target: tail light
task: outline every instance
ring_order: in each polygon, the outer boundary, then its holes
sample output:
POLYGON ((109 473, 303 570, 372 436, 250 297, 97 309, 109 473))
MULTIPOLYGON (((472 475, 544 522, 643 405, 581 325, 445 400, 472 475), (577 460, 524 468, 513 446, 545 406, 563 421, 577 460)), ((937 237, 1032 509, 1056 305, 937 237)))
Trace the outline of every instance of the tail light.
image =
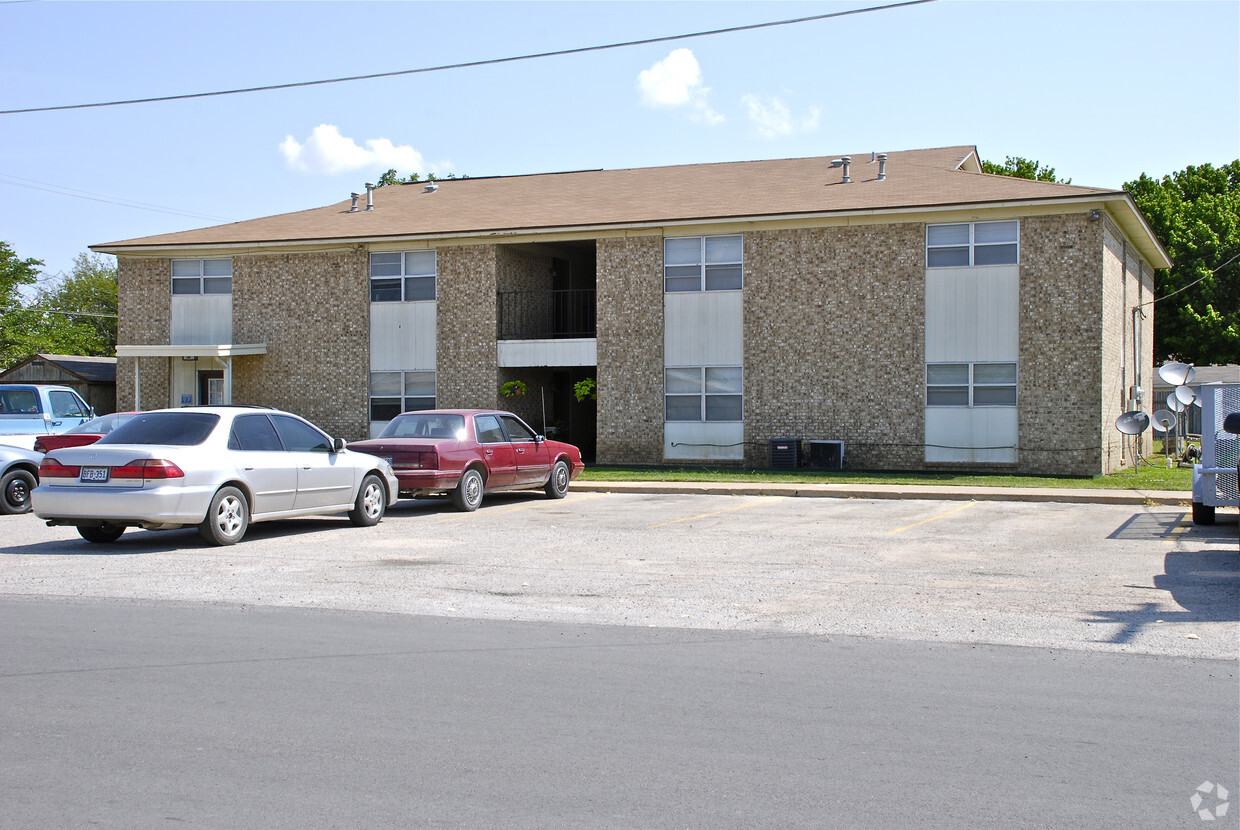
POLYGON ((420 451, 407 453, 392 458, 392 465, 394 470, 438 469, 438 456, 436 451, 420 451))
POLYGON ((185 474, 175 463, 162 459, 137 459, 127 464, 113 467, 111 474, 112 479, 140 479, 147 481, 183 478, 185 474))
POLYGON ((39 472, 39 477, 41 481, 53 478, 78 478, 80 474, 80 466, 63 465, 57 460, 45 457, 40 463, 39 472))
POLYGON ((39 437, 35 440, 33 448, 35 452, 45 453, 48 451, 43 441, 42 437, 39 437))

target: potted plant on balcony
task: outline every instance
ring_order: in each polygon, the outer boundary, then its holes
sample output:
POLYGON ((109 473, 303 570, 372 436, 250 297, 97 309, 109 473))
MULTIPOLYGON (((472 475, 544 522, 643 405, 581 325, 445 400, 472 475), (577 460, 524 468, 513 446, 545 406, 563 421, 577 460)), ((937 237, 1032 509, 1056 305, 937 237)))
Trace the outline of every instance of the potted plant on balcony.
POLYGON ((500 395, 507 398, 524 396, 527 391, 527 385, 518 379, 504 383, 500 388, 500 395))

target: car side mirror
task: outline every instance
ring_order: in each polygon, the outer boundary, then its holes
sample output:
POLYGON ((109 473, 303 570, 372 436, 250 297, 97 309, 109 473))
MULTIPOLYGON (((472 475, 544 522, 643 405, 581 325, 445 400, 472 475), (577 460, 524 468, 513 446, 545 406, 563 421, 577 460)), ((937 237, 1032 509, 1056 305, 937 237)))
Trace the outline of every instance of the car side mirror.
POLYGON ((1226 416, 1223 426, 1224 431, 1233 434, 1240 435, 1240 411, 1226 416))
POLYGON ((546 436, 539 434, 534 435, 534 441, 536 445, 542 443, 546 441, 546 436))
POLYGON ((332 453, 341 453, 346 447, 346 443, 345 439, 338 437, 332 438, 331 449, 332 453))

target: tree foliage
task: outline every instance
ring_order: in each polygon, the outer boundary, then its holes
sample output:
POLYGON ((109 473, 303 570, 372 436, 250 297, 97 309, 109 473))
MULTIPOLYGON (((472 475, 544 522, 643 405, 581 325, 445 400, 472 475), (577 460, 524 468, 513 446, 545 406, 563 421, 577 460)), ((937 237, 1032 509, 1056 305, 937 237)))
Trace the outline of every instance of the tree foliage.
POLYGON ((5 294, 3 316, 0 320, 0 367, 6 368, 39 353, 47 353, 89 356, 111 356, 115 355, 117 320, 117 268, 99 254, 78 254, 69 276, 39 289, 32 300, 26 301, 16 287, 37 284, 40 261, 31 259, 19 261, 8 246, 0 242, 0 293, 12 280, 14 289, 5 294))
POLYGON ((982 160, 983 173, 1065 184, 1071 183, 1070 179, 1056 179, 1054 167, 1044 166, 1039 162, 1021 157, 1007 156, 1004 164, 1000 165, 994 162, 982 160))
POLYGON ((1207 163, 1156 179, 1145 176, 1124 185, 1149 221, 1154 232, 1169 253, 1174 267, 1156 274, 1155 356, 1160 359, 1172 359, 1204 365, 1240 363, 1240 159, 1217 168, 1207 163))
MULTIPOLYGON (((433 182, 439 179, 434 173, 428 173, 424 180, 419 173, 414 172, 402 178, 393 167, 381 175, 375 185, 379 187, 398 184, 416 183, 420 181, 433 182)), ((452 173, 443 178, 450 179, 457 179, 456 173, 452 173)), ((465 179, 470 178, 467 174, 459 177, 465 179)))

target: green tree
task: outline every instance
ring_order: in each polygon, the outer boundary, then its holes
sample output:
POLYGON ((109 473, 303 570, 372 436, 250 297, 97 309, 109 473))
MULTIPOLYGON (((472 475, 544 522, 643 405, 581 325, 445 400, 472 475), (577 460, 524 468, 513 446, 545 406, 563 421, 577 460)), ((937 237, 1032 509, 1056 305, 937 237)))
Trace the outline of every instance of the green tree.
MULTIPOLYGON (((69 275, 62 280, 40 289, 32 301, 25 303, 17 292, 7 305, 0 340, 0 365, 9 366, 38 353, 49 353, 94 356, 115 355, 117 316, 117 291, 116 268, 100 255, 83 253, 78 255, 69 275)), ((27 272, 23 278, 23 285, 33 284, 37 279, 27 272)))
POLYGON ((1208 163, 1155 179, 1142 174, 1138 180, 1124 184, 1174 262, 1172 269, 1156 273, 1155 301, 1156 305, 1155 359, 1172 359, 1204 365, 1240 363, 1240 159, 1217 168, 1208 163))
MULTIPOLYGON (((394 168, 388 170, 380 176, 376 183, 379 187, 398 184, 415 183, 422 181, 433 182, 440 179, 434 173, 428 173, 424 180, 419 173, 414 172, 405 177, 401 177, 394 168)), ((456 179, 457 175, 454 172, 444 177, 449 180, 456 179)), ((467 175, 463 175, 459 178, 466 179, 471 178, 467 175)))
POLYGON ((20 259, 9 243, 0 241, 0 368, 7 368, 27 356, 23 352, 31 322, 25 307, 25 301, 20 289, 36 283, 43 261, 31 258, 20 259))
POLYGON ((1048 166, 1043 166, 1040 162, 1019 157, 1007 156, 1004 164, 1000 165, 994 162, 983 160, 982 165, 984 173, 1066 184, 1070 183, 1071 179, 1059 179, 1055 177, 1055 169, 1048 166))

